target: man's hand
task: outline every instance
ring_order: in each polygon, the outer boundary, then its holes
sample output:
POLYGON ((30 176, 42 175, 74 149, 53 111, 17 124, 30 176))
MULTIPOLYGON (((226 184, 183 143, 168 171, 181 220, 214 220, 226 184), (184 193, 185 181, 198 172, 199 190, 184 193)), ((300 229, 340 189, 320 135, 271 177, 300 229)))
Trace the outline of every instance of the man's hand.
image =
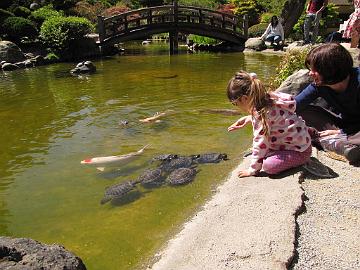
POLYGON ((319 133, 320 137, 324 137, 326 136, 339 134, 342 132, 339 130, 326 130, 324 131, 320 131, 319 133))
POLYGON ((251 123, 251 116, 249 115, 247 116, 245 116, 239 119, 234 123, 232 125, 228 127, 228 131, 232 131, 238 129, 239 129, 245 126, 246 124, 251 123))

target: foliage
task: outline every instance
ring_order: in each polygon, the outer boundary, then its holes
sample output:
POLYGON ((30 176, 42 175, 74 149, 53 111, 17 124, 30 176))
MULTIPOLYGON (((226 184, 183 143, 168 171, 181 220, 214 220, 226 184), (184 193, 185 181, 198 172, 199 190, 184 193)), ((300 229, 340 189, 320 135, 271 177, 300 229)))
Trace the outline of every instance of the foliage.
POLYGON ((188 39, 193 41, 194 43, 201 44, 218 44, 219 42, 218 40, 208 37, 200 36, 191 34, 191 35, 188 36, 188 39))
POLYGON ((265 31, 268 25, 268 23, 261 23, 254 25, 248 28, 248 34, 250 38, 257 37, 261 36, 265 31))
POLYGON ((13 14, 14 12, 15 16, 19 17, 28 18, 31 13, 30 9, 27 8, 22 6, 18 6, 13 9, 13 14))
POLYGON ((51 5, 57 10, 67 10, 75 6, 76 3, 80 1, 78 0, 43 0, 46 4, 51 5))
POLYGON ((2 9, 0 9, 0 24, 2 24, 4 20, 10 17, 16 16, 14 14, 6 10, 2 9))
MULTIPOLYGON (((327 28, 332 26, 339 25, 340 21, 338 14, 339 15, 337 8, 334 4, 328 4, 328 11, 325 18, 321 18, 320 23, 319 31, 320 35, 324 35, 327 28)), ((296 24, 294 25, 293 30, 291 34, 291 37, 297 40, 303 38, 303 29, 305 18, 306 15, 304 10, 304 12, 301 16, 296 24)))
POLYGON ((69 49, 72 42, 76 40, 80 39, 85 35, 94 31, 94 27, 89 20, 84 18, 74 17, 52 17, 45 21, 41 27, 40 33, 40 37, 45 45, 52 49, 53 53, 57 53, 60 55, 65 52, 69 49))
POLYGON ((262 13, 260 19, 260 23, 270 23, 271 21, 272 16, 276 15, 274 13, 264 12, 266 13, 262 13))
POLYGON ((234 13, 235 5, 233 4, 222 4, 218 7, 217 11, 233 15, 234 13))
POLYGON ((89 20, 93 23, 97 23, 97 16, 102 14, 102 12, 108 7, 100 1, 93 4, 92 4, 87 1, 81 1, 77 3, 76 3, 75 7, 70 10, 70 13, 75 16, 82 17, 83 17, 89 20))
POLYGON ((7 35, 10 40, 15 41, 19 41, 24 37, 33 38, 37 36, 37 31, 35 26, 33 22, 27 19, 20 17, 10 17, 6 19, 5 20, 2 26, 2 28, 3 32, 7 35))
POLYGON ((107 17, 113 16, 129 11, 129 8, 125 6, 121 6, 117 5, 117 6, 112 7, 105 10, 102 14, 103 15, 107 17))
POLYGON ((9 8, 12 4, 13 1, 11 0, 0 0, 0 9, 5 9, 9 8))
POLYGON ((261 6, 263 7, 266 12, 269 12, 280 15, 284 5, 286 1, 287 0, 257 0, 257 3, 261 6))
POLYGON ((59 61, 60 60, 59 56, 54 53, 50 52, 52 53, 48 53, 45 57, 45 59, 51 63, 54 63, 59 61))
POLYGON ((43 7, 42 7, 32 12, 30 17, 29 18, 34 21, 37 25, 41 26, 45 20, 46 20, 53 17, 59 17, 63 16, 63 13, 60 11, 55 10, 52 5, 48 5, 43 7))
POLYGON ((235 15, 243 16, 246 15, 248 16, 249 26, 256 24, 259 22, 259 14, 263 11, 264 11, 263 7, 258 4, 255 0, 244 0, 246 1, 240 0, 231 0, 232 2, 236 7, 234 11, 235 15))
POLYGON ((277 77, 273 80, 275 84, 274 87, 278 87, 284 80, 298 70, 306 68, 305 65, 305 59, 307 55, 311 48, 312 47, 308 46, 300 49, 292 50, 291 50, 285 53, 281 61, 277 67, 276 70, 277 77))

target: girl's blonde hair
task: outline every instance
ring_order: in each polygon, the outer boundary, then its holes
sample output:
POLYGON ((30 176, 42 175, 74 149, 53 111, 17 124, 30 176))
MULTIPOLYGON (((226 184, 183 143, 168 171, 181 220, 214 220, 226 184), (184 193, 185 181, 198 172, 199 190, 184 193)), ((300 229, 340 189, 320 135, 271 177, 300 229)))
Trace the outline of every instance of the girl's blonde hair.
POLYGON ((266 120, 267 109, 272 105, 272 101, 266 89, 260 80, 255 77, 244 71, 239 71, 232 77, 228 83, 227 90, 227 95, 230 101, 233 102, 239 99, 243 96, 247 96, 249 99, 249 103, 252 115, 254 116, 254 112, 256 111, 262 123, 264 135, 269 135, 269 126, 266 120))

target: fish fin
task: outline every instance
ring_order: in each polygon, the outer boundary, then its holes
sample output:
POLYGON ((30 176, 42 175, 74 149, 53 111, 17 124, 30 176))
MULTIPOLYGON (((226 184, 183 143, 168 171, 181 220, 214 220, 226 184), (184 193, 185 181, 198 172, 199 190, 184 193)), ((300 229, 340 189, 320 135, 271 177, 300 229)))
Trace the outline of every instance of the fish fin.
POLYGON ((97 171, 98 170, 102 172, 105 170, 105 167, 97 167, 97 171))
POLYGON ((150 144, 148 144, 146 145, 138 151, 138 153, 142 153, 146 148, 150 146, 150 144))

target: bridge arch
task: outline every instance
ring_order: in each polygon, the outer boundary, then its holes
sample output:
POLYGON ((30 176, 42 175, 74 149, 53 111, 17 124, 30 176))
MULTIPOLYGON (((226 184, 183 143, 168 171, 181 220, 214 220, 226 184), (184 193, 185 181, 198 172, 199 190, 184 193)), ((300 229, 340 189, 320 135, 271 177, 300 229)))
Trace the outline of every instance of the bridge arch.
POLYGON ((248 26, 246 17, 241 18, 233 15, 212 10, 189 6, 181 6, 175 5, 169 5, 145 8, 131 11, 107 18, 100 16, 98 17, 99 35, 99 46, 106 47, 118 42, 139 39, 143 39, 151 35, 168 32, 173 40, 177 41, 177 33, 194 34, 215 38, 239 45, 243 45, 247 38, 247 34, 248 26))

